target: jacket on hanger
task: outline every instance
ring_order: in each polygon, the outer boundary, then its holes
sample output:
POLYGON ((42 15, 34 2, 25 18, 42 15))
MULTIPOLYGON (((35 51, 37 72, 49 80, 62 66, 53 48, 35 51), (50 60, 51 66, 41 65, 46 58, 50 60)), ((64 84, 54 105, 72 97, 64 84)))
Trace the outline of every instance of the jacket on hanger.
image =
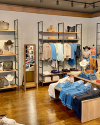
POLYGON ((46 60, 51 61, 52 60, 51 47, 49 44, 43 44, 43 54, 42 51, 42 47, 40 47, 40 51, 42 54, 42 60, 46 60))
POLYGON ((81 54, 80 44, 77 45, 76 54, 76 58, 80 58, 81 54))
POLYGON ((71 58, 71 46, 70 45, 65 43, 64 46, 64 60, 66 58, 67 59, 71 58))
POLYGON ((60 43, 58 43, 58 61, 62 61, 63 63, 64 59, 63 50, 63 45, 60 43))

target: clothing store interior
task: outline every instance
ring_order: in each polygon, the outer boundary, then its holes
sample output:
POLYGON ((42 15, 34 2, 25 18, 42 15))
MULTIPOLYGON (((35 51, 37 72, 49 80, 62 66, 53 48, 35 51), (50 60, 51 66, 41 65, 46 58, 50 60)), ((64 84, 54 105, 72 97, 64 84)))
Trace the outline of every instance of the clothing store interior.
POLYGON ((0 25, 0 125, 77 125, 100 125, 100 1, 94 0, 27 0, 0 0, 0 18, 1 16, 0 25))

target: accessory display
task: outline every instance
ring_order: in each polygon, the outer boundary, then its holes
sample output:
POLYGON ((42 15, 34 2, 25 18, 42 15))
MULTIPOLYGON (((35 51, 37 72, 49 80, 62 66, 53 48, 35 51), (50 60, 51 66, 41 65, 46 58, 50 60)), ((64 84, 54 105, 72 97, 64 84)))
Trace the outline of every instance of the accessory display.
POLYGON ((14 43, 10 40, 9 40, 3 44, 6 44, 4 45, 8 47, 9 51, 8 51, 3 54, 10 55, 8 54, 13 54, 13 52, 9 49, 11 49, 11 45, 14 43))
POLYGON ((4 86, 4 79, 0 77, 0 88, 3 88, 4 86))
POLYGON ((67 26, 67 31, 70 32, 75 32, 75 26, 71 27, 72 26, 67 26))
POLYGON ((53 25, 49 25, 51 26, 46 30, 49 32, 55 32, 55 27, 54 29, 53 25))
POLYGON ((3 69, 4 71, 8 71, 13 70, 13 62, 11 61, 4 61, 3 64, 3 69))
POLYGON ((9 74, 6 76, 5 77, 7 80, 9 84, 10 87, 10 82, 13 81, 14 78, 15 77, 10 74, 9 74))
POLYGON ((0 21, 0 30, 8 30, 9 28, 9 23, 8 22, 0 21))

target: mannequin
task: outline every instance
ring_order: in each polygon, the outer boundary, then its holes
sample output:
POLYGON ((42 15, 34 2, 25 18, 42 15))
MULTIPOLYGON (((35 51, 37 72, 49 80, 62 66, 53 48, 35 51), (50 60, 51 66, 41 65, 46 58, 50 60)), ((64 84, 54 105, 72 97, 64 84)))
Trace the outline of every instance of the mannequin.
POLYGON ((91 56, 91 54, 90 47, 86 46, 84 48, 83 46, 83 51, 82 55, 83 59, 87 59, 85 60, 89 61, 89 59, 91 56))

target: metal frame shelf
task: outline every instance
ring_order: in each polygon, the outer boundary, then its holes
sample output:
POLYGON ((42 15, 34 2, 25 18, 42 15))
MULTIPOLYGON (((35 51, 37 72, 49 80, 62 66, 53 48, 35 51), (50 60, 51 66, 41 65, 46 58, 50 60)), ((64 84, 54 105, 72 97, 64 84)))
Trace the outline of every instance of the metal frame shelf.
POLYGON ((9 73, 14 72, 15 78, 15 84, 11 85, 10 87, 6 85, 5 84, 4 88, 0 88, 0 90, 5 90, 9 89, 16 88, 18 87, 18 91, 19 91, 19 50, 18 37, 18 19, 14 20, 14 30, 0 30, 0 32, 14 32, 14 37, 15 47, 14 45, 15 49, 15 53, 11 55, 4 55, 6 54, 0 55, 0 57, 13 57, 11 56, 15 57, 15 66, 13 70, 9 71, 0 71, 0 73, 9 73))
MULTIPOLYGON (((44 63, 43 60, 40 59, 40 57, 43 52, 43 43, 46 42, 50 43, 48 42, 52 43, 50 42, 55 43, 57 41, 61 42, 63 45, 63 49, 64 47, 64 43, 67 42, 67 43, 70 42, 74 43, 75 42, 79 42, 77 41, 81 40, 81 44, 80 42, 81 46, 81 51, 82 51, 82 24, 76 24, 76 32, 64 32, 64 23, 62 22, 63 23, 58 23, 58 32, 51 32, 43 31, 43 21, 39 21, 41 22, 38 22, 38 82, 41 82, 42 83, 42 88, 43 86, 44 82, 45 84, 46 82, 43 81, 43 77, 44 77, 47 75, 44 76, 43 73, 43 67, 44 63), (58 36, 58 38, 56 39, 43 39, 43 36, 46 36, 43 34, 47 34, 45 35, 50 34, 57 34, 58 36), (73 39, 69 40, 71 39, 64 39, 65 35, 65 34, 75 34, 76 36, 76 38, 72 40, 73 39), (39 47, 41 46, 42 48, 42 52, 41 54, 39 50, 40 48, 39 47), (78 34, 80 34, 81 36, 81 37, 79 40, 78 38, 78 34), (79 26, 81 31, 79 32, 78 33, 78 28, 79 26), (62 34, 62 39, 60 39, 60 35, 62 34), (40 73, 40 68, 42 69, 42 73, 40 73), (40 76, 42 76, 42 80, 40 80, 40 76), (62 32, 60 27, 60 25, 62 28, 62 32), (42 64, 40 67, 40 61, 42 64), (40 37, 41 34, 41 39, 40 37), (41 31, 40 29, 41 27, 41 31), (41 42, 41 45, 40 44, 41 42)), ((62 65, 59 63, 59 60, 58 62, 58 70, 59 72, 59 67, 62 66, 62 68, 64 68, 64 61, 62 65)), ((62 74, 62 75, 66 73, 61 72, 63 73, 59 73, 56 75, 62 74)), ((76 61, 76 69, 77 67, 77 59, 76 61)), ((50 82, 47 82, 47 83, 51 83, 51 80, 50 82)), ((54 81, 52 81, 52 82, 56 82, 54 81)), ((52 76, 54 75, 49 75, 52 76)), ((80 53, 82 54, 82 52, 80 53)), ((64 52, 64 49, 63 50, 64 52)))

